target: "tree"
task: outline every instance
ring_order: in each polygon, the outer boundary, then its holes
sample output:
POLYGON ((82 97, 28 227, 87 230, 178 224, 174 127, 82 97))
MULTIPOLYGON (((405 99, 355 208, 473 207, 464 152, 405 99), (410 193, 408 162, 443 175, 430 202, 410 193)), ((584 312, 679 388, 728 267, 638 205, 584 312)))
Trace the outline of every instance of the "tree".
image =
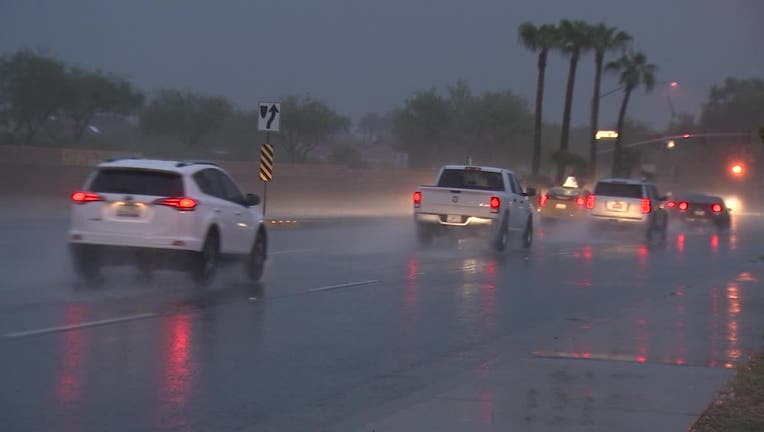
POLYGON ((368 112, 361 117, 358 124, 357 130, 361 135, 364 146, 369 147, 373 147, 389 140, 392 129, 393 119, 390 113, 381 114, 374 112, 368 112))
MULTIPOLYGON (((568 152, 569 142, 570 122, 576 73, 578 63, 581 53, 589 49, 591 45, 591 35, 590 26, 582 21, 576 21, 562 20, 558 26, 560 34, 560 43, 559 47, 564 54, 569 56, 569 66, 562 124, 562 128, 559 151, 562 153, 568 152)), ((561 184, 564 177, 565 166, 562 162, 558 162, 557 167, 556 182, 561 184)))
POLYGON ((84 132, 96 113, 128 114, 141 106, 143 102, 143 95, 133 88, 130 83, 122 79, 106 75, 99 71, 92 72, 74 68, 69 72, 68 81, 68 94, 62 110, 73 122, 73 136, 76 142, 80 141, 84 132))
POLYGON ((520 26, 518 30, 520 42, 528 49, 534 52, 538 53, 537 66, 537 82, 534 124, 533 147, 531 170, 533 175, 538 175, 540 169, 542 149, 542 123, 545 74, 549 50, 557 47, 559 40, 559 33, 557 29, 554 25, 542 25, 538 27, 529 22, 525 22, 520 26))
POLYGON ((435 89, 417 92, 406 101, 403 107, 394 112, 394 133, 397 139, 397 150, 405 152, 409 155, 409 161, 412 166, 425 166, 430 163, 442 162, 443 152, 447 147, 446 140, 451 119, 451 110, 448 100, 437 93, 435 89))
POLYGON ((623 98, 619 112, 617 128, 619 134, 616 140, 615 147, 612 170, 613 176, 623 175, 623 161, 624 157, 622 145, 623 142, 624 122, 630 97, 633 91, 640 86, 644 86, 647 92, 651 91, 655 83, 655 73, 657 68, 654 64, 648 63, 645 55, 640 52, 629 51, 625 53, 618 59, 607 64, 606 71, 619 74, 619 82, 623 88, 623 98))
POLYGON ((10 127, 11 133, 15 139, 21 138, 23 143, 31 144, 40 128, 47 122, 50 117, 57 113, 64 104, 67 93, 67 77, 65 68, 62 62, 27 50, 23 50, 0 62, 0 89, 4 95, 0 99, 0 107, 4 112, 2 116, 6 124, 10 127))
POLYGON ((700 122, 706 130, 716 132, 740 132, 755 131, 764 124, 764 80, 758 78, 748 79, 727 78, 721 85, 715 85, 710 89, 707 102, 704 104, 700 118, 700 122))
POLYGON ((607 52, 621 50, 625 49, 632 39, 629 34, 614 27, 610 27, 603 23, 599 23, 591 28, 590 39, 591 47, 594 52, 595 62, 595 74, 594 87, 591 105, 590 130, 589 138, 590 142, 589 149, 589 166, 590 174, 592 178, 596 175, 597 155, 597 146, 596 133, 598 129, 598 121, 600 97, 602 72, 604 68, 604 59, 607 52))
POLYGON ((319 147, 325 144, 338 133, 349 130, 351 123, 350 119, 339 114, 330 108, 323 102, 308 95, 301 96, 289 95, 282 101, 281 132, 278 137, 284 151, 289 162, 302 163, 306 161, 309 153, 319 147))
POLYGON ((174 135, 179 141, 190 149, 197 149, 202 138, 207 135, 221 128, 224 123, 233 113, 233 106, 226 98, 201 95, 190 91, 184 91, 172 89, 159 90, 142 113, 140 120, 141 129, 149 133, 174 135))

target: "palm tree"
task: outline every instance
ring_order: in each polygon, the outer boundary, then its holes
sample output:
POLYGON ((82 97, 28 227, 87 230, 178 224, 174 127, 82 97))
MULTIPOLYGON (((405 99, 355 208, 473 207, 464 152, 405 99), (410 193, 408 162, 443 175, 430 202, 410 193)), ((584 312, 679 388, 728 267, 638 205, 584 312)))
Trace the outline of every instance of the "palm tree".
POLYGON ((594 91, 591 104, 590 130, 589 167, 589 172, 593 179, 596 175, 597 155, 596 153, 597 141, 595 137, 598 129, 598 121, 602 73, 604 66, 604 57, 607 52, 621 50, 625 49, 632 39, 629 34, 614 27, 609 27, 603 23, 599 23, 591 28, 591 47, 594 52, 595 58, 595 72, 594 91))
POLYGON ((623 156, 622 142, 623 138, 623 129, 625 116, 629 100, 632 92, 641 85, 645 86, 646 92, 651 91, 655 84, 655 74, 657 66, 647 62, 646 56, 640 52, 629 51, 625 53, 618 59, 607 64, 604 70, 619 74, 619 82, 623 89, 623 97, 619 113, 617 126, 618 136, 616 140, 612 171, 613 176, 623 175, 621 160, 623 156))
MULTIPOLYGON (((570 59, 570 63, 567 84, 562 126, 560 146, 559 151, 565 154, 568 150, 570 126, 570 122, 576 73, 578 63, 581 53, 589 49, 591 44, 590 27, 588 24, 582 21, 576 21, 562 20, 558 26, 561 40, 559 47, 563 53, 569 55, 570 59)), ((558 162, 556 181, 559 185, 562 183, 566 166, 563 162, 558 162)))
POLYGON ((527 49, 538 53, 537 71, 537 86, 535 108, 534 133, 532 164, 532 171, 533 175, 539 174, 541 159, 541 138, 544 84, 547 59, 549 50, 556 47, 559 39, 559 34, 555 25, 546 25, 536 26, 529 22, 525 22, 519 27, 518 32, 520 41, 527 49))

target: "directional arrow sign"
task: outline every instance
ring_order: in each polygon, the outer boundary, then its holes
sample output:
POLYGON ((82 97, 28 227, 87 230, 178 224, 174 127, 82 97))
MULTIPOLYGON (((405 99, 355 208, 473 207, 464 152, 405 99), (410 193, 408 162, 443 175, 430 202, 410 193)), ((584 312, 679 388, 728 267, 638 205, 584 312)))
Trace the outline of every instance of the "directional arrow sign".
POLYGON ((258 119, 258 131, 278 132, 280 124, 280 102, 267 102, 259 104, 258 119))

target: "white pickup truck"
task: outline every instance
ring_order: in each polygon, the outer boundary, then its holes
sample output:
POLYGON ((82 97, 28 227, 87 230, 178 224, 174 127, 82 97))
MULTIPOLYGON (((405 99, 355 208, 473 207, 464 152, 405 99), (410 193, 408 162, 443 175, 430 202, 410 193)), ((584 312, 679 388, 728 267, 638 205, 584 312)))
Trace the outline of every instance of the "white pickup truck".
POLYGON ((522 233, 522 247, 529 248, 533 240, 533 212, 528 197, 535 196, 535 190, 530 188, 524 193, 515 175, 511 170, 481 166, 447 165, 440 168, 435 186, 420 186, 413 196, 414 214, 418 239, 423 244, 430 244, 435 236, 451 233, 458 236, 481 235, 489 238, 494 249, 501 251, 506 249, 511 233, 522 233))

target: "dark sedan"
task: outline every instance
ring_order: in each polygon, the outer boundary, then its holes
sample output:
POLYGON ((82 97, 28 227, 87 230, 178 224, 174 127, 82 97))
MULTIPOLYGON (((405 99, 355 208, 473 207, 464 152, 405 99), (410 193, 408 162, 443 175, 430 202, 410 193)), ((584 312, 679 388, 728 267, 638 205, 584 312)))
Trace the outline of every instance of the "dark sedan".
POLYGON ((725 230, 730 228, 731 222, 730 212, 724 201, 721 197, 695 193, 676 195, 672 200, 667 202, 665 206, 673 220, 679 221, 685 225, 706 224, 713 224, 717 230, 725 230))

